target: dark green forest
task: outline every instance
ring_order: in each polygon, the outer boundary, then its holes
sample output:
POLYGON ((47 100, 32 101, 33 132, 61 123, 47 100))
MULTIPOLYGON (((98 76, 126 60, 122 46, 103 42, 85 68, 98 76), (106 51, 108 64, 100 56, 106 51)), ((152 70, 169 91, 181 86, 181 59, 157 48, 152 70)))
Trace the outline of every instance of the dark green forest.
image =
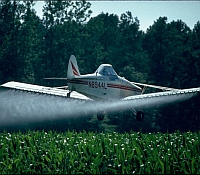
MULTIPOLYGON (((41 20, 34 9, 35 1, 18 1, 4 0, 0 2, 0 85, 9 81, 17 81, 27 83, 49 86, 58 85, 59 82, 43 80, 44 77, 66 77, 68 61, 72 54, 76 56, 81 74, 91 73, 95 71, 98 66, 103 63, 107 63, 111 64, 118 74, 131 81, 183 89, 188 88, 199 87, 200 77, 200 22, 198 21, 191 30, 184 21, 180 20, 168 22, 167 17, 159 17, 145 32, 140 29, 140 20, 129 11, 125 12, 119 16, 114 14, 104 13, 103 12, 95 17, 89 17, 92 13, 91 9, 91 3, 84 1, 45 1, 43 8, 43 16, 41 20)), ((167 131, 172 132, 176 130, 185 131, 196 131, 200 129, 200 99, 198 95, 192 99, 182 103, 161 108, 156 108, 145 111, 145 119, 141 122, 136 121, 131 115, 129 111, 125 111, 117 114, 111 114, 106 117, 102 126, 108 130, 114 130, 119 132, 144 130, 146 132, 158 131, 163 132, 167 131)), ((80 128, 84 126, 89 126, 84 130, 91 130, 99 125, 96 118, 92 117, 80 123, 79 126, 72 126, 72 128, 80 128)), ((155 92, 155 89, 147 89, 147 92, 155 92)))

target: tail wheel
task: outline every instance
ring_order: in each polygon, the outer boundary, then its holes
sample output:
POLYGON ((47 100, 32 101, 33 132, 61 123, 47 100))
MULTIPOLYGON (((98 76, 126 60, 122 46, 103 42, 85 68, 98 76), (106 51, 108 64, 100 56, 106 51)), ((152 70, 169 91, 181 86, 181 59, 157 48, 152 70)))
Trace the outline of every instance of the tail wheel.
POLYGON ((138 111, 136 115, 137 122, 138 121, 142 121, 144 118, 144 112, 142 111, 138 111))
POLYGON ((99 110, 97 113, 97 117, 99 121, 102 121, 104 118, 104 111, 103 110, 99 110))

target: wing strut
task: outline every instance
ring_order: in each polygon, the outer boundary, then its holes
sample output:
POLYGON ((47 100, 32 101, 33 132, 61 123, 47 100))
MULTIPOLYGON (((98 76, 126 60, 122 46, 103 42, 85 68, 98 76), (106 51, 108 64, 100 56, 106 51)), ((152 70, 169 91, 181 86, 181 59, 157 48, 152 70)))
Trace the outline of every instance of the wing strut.
POLYGON ((160 86, 147 84, 134 82, 130 82, 136 85, 143 86, 142 90, 142 94, 143 94, 147 87, 158 89, 165 91, 179 90, 181 89, 178 89, 167 87, 160 86))
POLYGON ((141 95, 142 94, 143 94, 147 88, 147 86, 143 86, 142 91, 141 95))

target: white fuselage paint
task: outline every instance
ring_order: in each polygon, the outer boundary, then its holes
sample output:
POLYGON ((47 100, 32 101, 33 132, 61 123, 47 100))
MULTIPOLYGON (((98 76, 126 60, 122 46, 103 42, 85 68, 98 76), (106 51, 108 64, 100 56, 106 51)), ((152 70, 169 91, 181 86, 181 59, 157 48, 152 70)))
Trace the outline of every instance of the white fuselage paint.
POLYGON ((87 96, 95 100, 102 99, 108 100, 112 100, 121 99, 130 96, 137 95, 141 94, 142 90, 141 88, 133 84, 127 80, 117 75, 115 76, 104 76, 100 74, 96 73, 92 74, 82 75, 77 78, 72 79, 68 80, 68 84, 69 90, 74 91, 74 90, 87 96))

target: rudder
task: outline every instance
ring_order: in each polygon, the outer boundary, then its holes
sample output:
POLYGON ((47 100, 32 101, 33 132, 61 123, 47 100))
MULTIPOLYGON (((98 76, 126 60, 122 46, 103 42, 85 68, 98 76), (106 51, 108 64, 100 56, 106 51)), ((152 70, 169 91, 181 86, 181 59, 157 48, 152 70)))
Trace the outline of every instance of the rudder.
POLYGON ((70 59, 69 60, 68 67, 67 78, 72 79, 80 76, 80 74, 76 59, 74 55, 71 55, 70 59))

